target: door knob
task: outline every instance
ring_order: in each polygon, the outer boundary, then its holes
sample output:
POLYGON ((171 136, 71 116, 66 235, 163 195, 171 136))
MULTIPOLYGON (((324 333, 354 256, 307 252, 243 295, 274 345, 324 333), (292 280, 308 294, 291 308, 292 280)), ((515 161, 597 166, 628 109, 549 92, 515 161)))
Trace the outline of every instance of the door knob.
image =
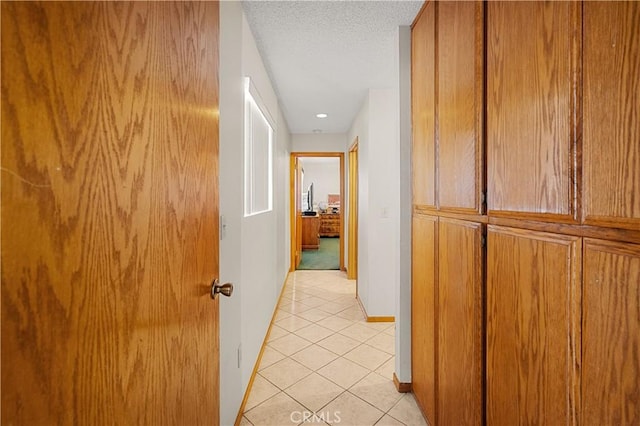
POLYGON ((211 299, 215 299, 218 293, 220 293, 227 297, 231 296, 233 292, 233 284, 229 283, 226 283, 222 285, 219 284, 219 279, 216 278, 212 283, 211 288, 211 299))

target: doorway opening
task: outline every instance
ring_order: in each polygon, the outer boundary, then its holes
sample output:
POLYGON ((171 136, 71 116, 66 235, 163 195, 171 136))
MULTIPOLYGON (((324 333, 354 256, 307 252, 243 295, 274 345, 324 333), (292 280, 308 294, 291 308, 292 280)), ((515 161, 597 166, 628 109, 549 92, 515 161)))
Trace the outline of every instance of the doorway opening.
POLYGON ((344 204, 343 200, 344 188, 344 153, 338 152, 326 153, 291 153, 291 248, 291 270, 302 269, 330 270, 332 269, 344 271, 344 204))

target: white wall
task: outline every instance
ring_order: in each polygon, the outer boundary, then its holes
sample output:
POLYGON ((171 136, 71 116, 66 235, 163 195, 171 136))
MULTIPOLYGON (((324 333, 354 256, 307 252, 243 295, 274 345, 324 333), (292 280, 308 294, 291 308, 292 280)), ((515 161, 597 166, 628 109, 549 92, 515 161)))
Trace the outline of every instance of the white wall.
POLYGON ((358 294, 369 316, 396 316, 395 297, 399 281, 400 179, 400 161, 398 133, 398 93, 396 89, 370 89, 363 106, 355 120, 349 133, 349 140, 359 139, 358 151, 359 169, 358 232, 359 236, 358 253, 358 294))
POLYGON ((316 133, 312 134, 292 134, 292 152, 344 152, 348 149, 347 144, 347 136, 345 133, 333 134, 316 133))
POLYGON ((238 350, 241 345, 241 302, 244 289, 241 280, 241 230, 243 211, 243 145, 237 142, 243 140, 244 100, 244 92, 242 74, 242 8, 240 3, 232 2, 220 2, 220 64, 219 68, 220 90, 219 154, 220 204, 220 213, 227 225, 221 229, 220 254, 220 282, 234 282, 234 292, 231 298, 221 298, 219 305, 220 359, 220 423, 224 425, 233 424, 243 397, 242 373, 238 360, 238 350))
POLYGON ((340 159, 336 157, 316 159, 317 158, 307 158, 301 157, 300 159, 304 172, 304 177, 303 188, 305 191, 312 182, 314 186, 314 208, 321 202, 328 202, 328 194, 340 194, 340 159))
POLYGON ((221 231, 220 254, 220 277, 222 282, 234 282, 233 297, 220 299, 220 391, 221 425, 230 425, 234 422, 267 330, 289 267, 288 206, 288 174, 291 140, 288 128, 278 104, 278 100, 272 87, 239 2, 220 2, 220 209, 227 225, 221 231), (274 190, 273 211, 245 218, 243 212, 244 165, 243 156, 244 124, 244 76, 250 77, 272 117, 276 119, 273 152, 274 190))

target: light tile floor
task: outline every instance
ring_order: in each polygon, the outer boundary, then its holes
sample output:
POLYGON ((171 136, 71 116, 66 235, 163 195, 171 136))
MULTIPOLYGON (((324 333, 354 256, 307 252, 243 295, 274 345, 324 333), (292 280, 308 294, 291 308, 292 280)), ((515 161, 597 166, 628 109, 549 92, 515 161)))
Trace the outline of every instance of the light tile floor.
POLYGON ((394 323, 367 323, 355 297, 355 281, 349 281, 341 271, 295 271, 287 281, 271 332, 246 405, 241 425, 287 425, 309 423, 347 426, 388 425, 427 425, 411 393, 403 394, 397 392, 392 380, 394 368, 394 323))

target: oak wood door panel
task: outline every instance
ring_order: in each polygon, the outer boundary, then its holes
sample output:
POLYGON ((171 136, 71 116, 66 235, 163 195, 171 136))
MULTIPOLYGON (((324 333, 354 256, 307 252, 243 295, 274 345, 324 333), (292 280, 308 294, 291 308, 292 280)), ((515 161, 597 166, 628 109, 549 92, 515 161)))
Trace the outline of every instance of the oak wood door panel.
POLYGON ((302 259, 302 254, 303 228, 302 205, 302 188, 301 188, 303 176, 301 163, 298 157, 294 157, 296 170, 295 191, 294 195, 296 206, 295 214, 296 240, 295 269, 298 268, 302 259))
POLYGON ((454 424, 477 425, 483 423, 483 302, 482 224, 443 218, 438 219, 438 334, 438 364, 437 368, 438 380, 438 424, 454 424))
POLYGON ((578 91, 578 55, 580 51, 580 4, 576 2, 488 2, 487 55, 487 157, 488 209, 490 215, 524 216, 544 220, 572 222, 576 220, 576 187, 577 183, 576 146, 579 138, 576 100, 578 91))
POLYGON ((212 2, 2 2, 2 215, 2 424, 195 424, 219 422, 218 382, 218 304, 209 298, 209 284, 218 272, 218 5, 212 2))
POLYGON ((494 425, 521 424, 573 424, 577 423, 579 388, 580 321, 581 238, 488 225, 487 271, 487 423, 494 425))
POLYGON ((437 283, 436 271, 437 217, 420 215, 414 215, 412 233, 412 387, 415 397, 431 424, 435 424, 436 420, 436 298, 437 283))
POLYGON ((445 2, 438 3, 437 14, 437 79, 438 87, 437 100, 437 141, 438 205, 440 210, 447 210, 477 213, 481 213, 481 195, 484 190, 483 183, 484 162, 483 157, 483 124, 484 10, 483 2, 477 1, 445 2))
POLYGON ((636 229, 640 229, 640 96, 640 2, 584 2, 584 98, 583 163, 584 185, 584 222, 588 224, 636 229))
POLYGON ((600 425, 640 425, 640 359, 638 355, 640 351, 640 245, 611 242, 600 240, 584 239, 584 290, 582 364, 582 416, 585 424, 600 425))
POLYGON ((436 207, 435 160, 435 4, 432 0, 426 6, 412 28, 412 125, 413 133, 412 146, 413 204, 418 205, 436 207))

